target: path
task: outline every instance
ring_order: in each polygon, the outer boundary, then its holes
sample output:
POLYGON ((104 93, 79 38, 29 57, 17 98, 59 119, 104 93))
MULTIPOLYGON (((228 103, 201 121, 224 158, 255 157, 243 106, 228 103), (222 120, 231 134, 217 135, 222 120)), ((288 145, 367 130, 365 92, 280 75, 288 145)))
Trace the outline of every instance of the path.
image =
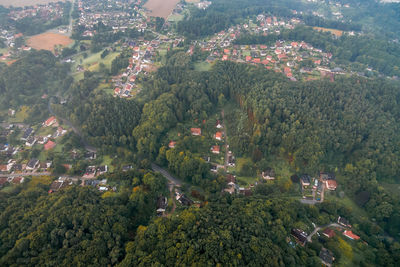
POLYGON ((176 206, 175 198, 173 190, 175 186, 181 187, 182 183, 181 181, 173 176, 167 171, 154 163, 152 163, 151 166, 154 172, 158 172, 162 174, 169 182, 168 187, 170 192, 170 196, 173 202, 173 206, 170 212, 164 214, 164 217, 169 216, 167 215, 172 214, 175 212, 176 206))
POLYGON ((167 171, 154 163, 152 163, 151 166, 154 172, 158 172, 162 174, 170 183, 171 184, 175 186, 181 187, 182 186, 182 182, 180 180, 173 176, 167 171))
POLYGON ((308 242, 312 242, 312 237, 322 228, 331 227, 335 227, 344 228, 344 227, 336 223, 330 223, 330 224, 322 226, 317 226, 312 233, 307 236, 307 240, 308 242))

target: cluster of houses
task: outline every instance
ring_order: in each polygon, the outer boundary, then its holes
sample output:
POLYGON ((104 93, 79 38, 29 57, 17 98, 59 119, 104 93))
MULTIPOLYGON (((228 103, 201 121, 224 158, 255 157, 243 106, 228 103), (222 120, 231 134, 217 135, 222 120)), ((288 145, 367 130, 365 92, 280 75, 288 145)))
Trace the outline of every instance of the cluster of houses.
POLYGON ((24 182, 24 177, 19 176, 17 177, 0 177, 0 189, 4 187, 8 184, 16 184, 14 185, 20 184, 24 182))
POLYGON ((306 194, 311 192, 313 200, 323 202, 325 190, 335 191, 337 187, 337 183, 335 175, 330 173, 320 172, 319 177, 317 178, 312 178, 309 174, 305 174, 300 177, 300 182, 303 194, 303 198, 312 198, 306 194))
POLYGON ((148 28, 146 19, 143 15, 142 17, 143 9, 141 8, 142 0, 127 1, 114 1, 100 2, 96 0, 91 0, 87 1, 79 0, 77 3, 80 14, 77 25, 85 29, 82 35, 84 37, 92 37, 96 32, 97 24, 101 21, 106 26, 111 27, 114 32, 122 31, 123 32, 129 29, 136 29, 139 31, 143 32, 148 28))
POLYGON ((108 172, 108 167, 107 165, 103 165, 101 166, 97 166, 99 167, 93 166, 88 166, 85 171, 82 177, 82 178, 89 179, 93 179, 98 176, 99 176, 108 172))
POLYGON ((44 123, 43 121, 42 127, 50 127, 55 128, 55 130, 52 134, 35 136, 34 133, 34 129, 31 127, 26 128, 23 133, 21 140, 25 142, 26 147, 31 147, 37 144, 43 145, 43 149, 46 150, 50 150, 56 147, 57 143, 56 145, 55 139, 59 138, 67 133, 67 130, 63 129, 59 124, 58 119, 54 116, 49 117, 44 123))
POLYGON ((26 18, 33 18, 33 17, 42 19, 46 21, 51 21, 59 19, 63 17, 64 11, 64 4, 60 2, 51 2, 46 4, 39 4, 31 6, 27 6, 22 8, 14 8, 9 12, 8 17, 13 20, 16 21, 26 18))
POLYGON ((211 38, 198 42, 197 41, 192 45, 199 45, 203 51, 209 51, 210 55, 207 59, 208 63, 216 60, 220 60, 224 61, 228 60, 236 62, 245 63, 264 66, 268 69, 284 73, 289 79, 296 81, 300 76, 305 76, 309 79, 314 79, 313 75, 327 76, 331 78, 336 74, 344 74, 343 70, 337 71, 333 71, 328 67, 333 54, 324 52, 303 41, 279 40, 271 45, 238 45, 233 43, 243 34, 251 34, 260 35, 279 34, 284 29, 292 29, 301 22, 298 18, 282 19, 275 17, 267 16, 259 14, 255 23, 251 20, 247 23, 242 24, 230 27, 228 30, 220 32, 211 38), (305 60, 312 62, 312 67, 303 67, 300 63, 305 60))
MULTIPOLYGON (((339 216, 337 220, 338 227, 334 229, 331 227, 327 227, 323 230, 322 235, 327 238, 332 238, 336 235, 336 231, 342 233, 342 235, 351 240, 358 240, 361 238, 355 234, 350 230, 351 226, 348 220, 340 216, 339 216)), ((304 246, 308 242, 312 242, 311 239, 307 233, 300 229, 295 228, 290 231, 292 236, 299 245, 304 246)), ((322 248, 320 252, 319 256, 323 264, 330 267, 335 259, 333 253, 326 248, 322 248)))

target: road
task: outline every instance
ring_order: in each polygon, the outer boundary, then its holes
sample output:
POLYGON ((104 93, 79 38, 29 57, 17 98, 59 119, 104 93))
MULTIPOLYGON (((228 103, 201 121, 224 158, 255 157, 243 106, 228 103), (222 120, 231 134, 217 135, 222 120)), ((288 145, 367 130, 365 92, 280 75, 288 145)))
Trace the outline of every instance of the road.
POLYGON ((171 184, 175 186, 181 187, 182 186, 182 182, 180 180, 173 176, 168 172, 164 169, 154 163, 152 163, 151 166, 153 170, 153 171, 161 173, 170 183, 171 184))
POLYGON ((312 233, 307 236, 307 240, 308 242, 312 242, 312 238, 321 228, 332 227, 344 228, 344 227, 336 223, 332 223, 327 225, 321 226, 317 226, 312 233))
POLYGON ((222 121, 222 125, 224 130, 223 131, 225 142, 225 155, 224 166, 224 170, 227 171, 229 156, 229 146, 227 140, 227 129, 225 125, 224 112, 224 110, 221 111, 222 121))
POLYGON ((36 173, 24 172, 25 173, 20 173, 4 174, 0 174, 0 177, 19 177, 23 176, 21 177, 30 176, 44 176, 51 175, 51 173, 49 172, 40 172, 36 173))

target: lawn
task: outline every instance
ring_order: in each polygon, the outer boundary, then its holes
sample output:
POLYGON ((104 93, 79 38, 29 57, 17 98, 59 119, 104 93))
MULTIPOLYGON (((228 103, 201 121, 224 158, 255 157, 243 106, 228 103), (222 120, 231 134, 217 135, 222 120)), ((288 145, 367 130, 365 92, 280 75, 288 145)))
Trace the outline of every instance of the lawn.
POLYGON ((334 201, 340 203, 349 208, 350 208, 354 216, 361 217, 359 218, 363 217, 367 218, 368 217, 365 211, 361 208, 353 201, 349 198, 350 197, 345 196, 342 198, 335 196, 336 192, 331 192, 327 190, 325 192, 325 200, 334 201))
POLYGON ((52 183, 53 179, 52 177, 48 176, 35 176, 29 181, 28 185, 28 189, 36 187, 38 184, 49 185, 52 183))
POLYGON ((20 122, 24 122, 24 120, 28 118, 29 110, 30 108, 27 106, 21 106, 21 109, 16 112, 15 117, 9 119, 9 122, 12 123, 20 122))
POLYGON ((108 172, 112 172, 114 170, 114 166, 110 165, 112 164, 112 160, 114 160, 108 155, 104 155, 102 158, 103 160, 101 164, 100 164, 101 166, 106 165, 108 166, 108 172))
POLYGON ((196 71, 208 71, 210 70, 212 65, 209 63, 205 61, 201 61, 203 62, 196 62, 194 65, 194 67, 196 71))
POLYGON ((180 14, 175 14, 170 16, 169 15, 168 21, 173 22, 178 22, 182 20, 183 20, 184 16, 180 14))

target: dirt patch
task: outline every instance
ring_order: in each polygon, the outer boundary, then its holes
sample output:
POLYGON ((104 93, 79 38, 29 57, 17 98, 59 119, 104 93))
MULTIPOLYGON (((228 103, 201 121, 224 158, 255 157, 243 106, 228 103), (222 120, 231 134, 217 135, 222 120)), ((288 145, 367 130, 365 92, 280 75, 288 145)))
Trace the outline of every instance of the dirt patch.
POLYGON ((45 33, 33 36, 27 40, 27 45, 31 46, 33 48, 39 50, 43 49, 44 50, 54 51, 54 47, 56 46, 60 46, 64 47, 70 45, 73 41, 73 40, 66 36, 60 34, 52 33, 45 33))
POLYGON ((6 0, 0 0, 0 5, 2 5, 8 7, 10 6, 17 7, 32 6, 40 4, 46 4, 52 2, 63 2, 66 0, 12 0, 14 1, 6 0))
POLYGON ((170 15, 175 7, 180 1, 181 0, 148 0, 144 6, 145 8, 149 10, 148 14, 151 16, 156 17, 162 17, 165 19, 170 15))
POLYGON ((343 31, 334 29, 319 27, 313 27, 313 29, 320 31, 329 32, 339 37, 343 35, 343 31))

